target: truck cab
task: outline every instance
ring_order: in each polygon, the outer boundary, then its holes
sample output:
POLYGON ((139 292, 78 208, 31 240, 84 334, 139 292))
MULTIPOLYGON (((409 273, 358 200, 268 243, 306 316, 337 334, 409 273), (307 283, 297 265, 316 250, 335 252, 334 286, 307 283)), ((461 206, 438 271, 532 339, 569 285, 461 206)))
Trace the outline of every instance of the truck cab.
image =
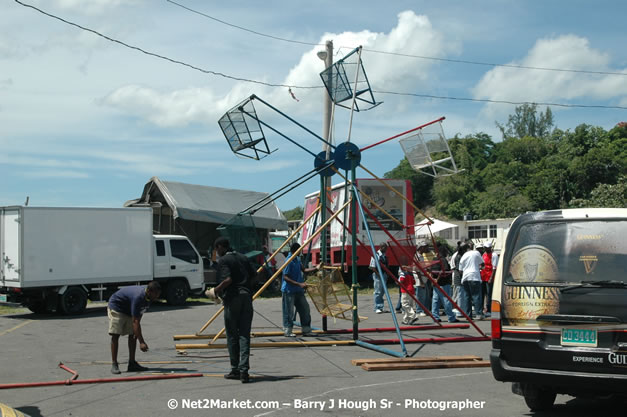
POLYGON ((179 305, 184 304, 190 292, 201 293, 204 289, 203 264, 200 256, 196 249, 186 237, 174 235, 153 235, 154 244, 153 273, 154 279, 162 283, 165 288, 161 293, 170 305, 179 305))

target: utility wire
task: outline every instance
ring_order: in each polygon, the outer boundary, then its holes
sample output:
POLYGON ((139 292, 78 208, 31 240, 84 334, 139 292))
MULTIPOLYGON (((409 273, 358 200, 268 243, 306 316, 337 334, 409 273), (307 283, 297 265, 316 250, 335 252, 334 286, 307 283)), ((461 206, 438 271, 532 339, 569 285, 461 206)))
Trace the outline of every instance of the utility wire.
POLYGON ((323 88, 323 86, 301 86, 269 83, 261 81, 233 76, 219 72, 204 69, 184 62, 151 52, 116 39, 103 34, 97 31, 80 25, 44 11, 32 5, 24 3, 19 0, 13 0, 17 3, 21 5, 35 10, 47 16, 96 35, 110 41, 151 56, 171 62, 176 64, 185 66, 204 73, 218 76, 237 81, 252 83, 273 87, 281 87, 307 89, 316 89, 323 88))
POLYGON ((627 110, 627 107, 623 106, 592 105, 576 104, 551 103, 532 101, 522 101, 522 102, 503 100, 481 99, 441 96, 413 93, 407 93, 387 91, 379 91, 373 90, 373 93, 384 94, 407 96, 412 96, 416 97, 449 100, 480 102, 503 104, 510 104, 514 105, 531 104, 572 108, 588 108, 611 109, 627 110))
MULTIPOLYGON (((367 52, 428 60, 456 63, 484 66, 513 68, 518 69, 577 73, 603 75, 618 75, 627 76, 626 72, 595 71, 557 68, 528 66, 520 65, 491 63, 466 60, 460 60, 418 55, 385 51, 363 48, 363 51, 367 52)), ((228 26, 236 28, 256 35, 281 41, 306 45, 319 46, 325 46, 324 44, 309 42, 298 41, 279 37, 263 33, 230 23, 191 8, 171 0, 165 0, 168 2, 191 12, 202 16, 228 26)), ((338 51, 344 48, 349 49, 355 49, 355 47, 347 46, 340 46, 338 51)))
MULTIPOLYGON (((62 18, 44 11, 36 7, 18 0, 13 0, 17 3, 25 7, 35 10, 44 15, 80 29, 94 34, 107 40, 148 55, 196 70, 206 74, 214 75, 237 81, 245 82, 263 85, 271 87, 282 87, 304 89, 317 89, 324 88, 324 86, 304 86, 280 84, 269 83, 251 79, 237 77, 226 74, 205 69, 177 60, 145 50, 108 36, 89 28, 85 27, 62 18)), ((500 104, 511 104, 515 105, 528 104, 532 104, 547 105, 559 107, 578 108, 617 109, 626 110, 627 107, 621 106, 588 105, 574 104, 546 103, 531 101, 520 102, 501 100, 479 99, 441 96, 413 93, 408 93, 388 91, 373 91, 374 93, 404 96, 410 96, 435 99, 493 103, 500 104)), ((627 75, 627 74, 614 73, 618 75, 627 75)))

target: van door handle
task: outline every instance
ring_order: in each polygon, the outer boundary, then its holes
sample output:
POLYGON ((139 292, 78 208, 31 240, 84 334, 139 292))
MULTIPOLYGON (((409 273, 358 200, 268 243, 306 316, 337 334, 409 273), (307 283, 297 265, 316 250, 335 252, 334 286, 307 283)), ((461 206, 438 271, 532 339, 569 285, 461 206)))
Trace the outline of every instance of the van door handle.
POLYGON ((177 268, 176 267, 175 265, 171 265, 171 267, 169 267, 173 270, 177 268))

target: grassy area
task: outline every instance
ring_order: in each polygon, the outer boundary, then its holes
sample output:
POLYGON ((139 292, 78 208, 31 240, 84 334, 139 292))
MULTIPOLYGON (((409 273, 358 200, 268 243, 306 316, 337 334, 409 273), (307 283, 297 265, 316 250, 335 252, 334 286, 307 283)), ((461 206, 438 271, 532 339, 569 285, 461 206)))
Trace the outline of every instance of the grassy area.
POLYGON ((27 308, 19 306, 7 305, 0 305, 0 315, 4 315, 20 313, 25 313, 29 311, 27 308))

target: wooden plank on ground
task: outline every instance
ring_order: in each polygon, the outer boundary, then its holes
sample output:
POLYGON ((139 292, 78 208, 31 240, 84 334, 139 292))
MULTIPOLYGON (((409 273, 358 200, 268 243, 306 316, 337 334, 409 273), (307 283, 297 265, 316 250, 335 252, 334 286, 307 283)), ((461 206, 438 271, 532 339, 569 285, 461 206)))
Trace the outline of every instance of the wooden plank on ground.
POLYGON ((435 362, 450 361, 473 360, 482 360, 482 358, 478 356, 472 355, 459 355, 457 356, 446 356, 426 357, 404 358, 388 358, 366 359, 355 359, 351 360, 351 364, 357 366, 362 365, 366 363, 372 364, 385 363, 401 363, 408 362, 412 363, 421 362, 435 362))
POLYGON ((379 364, 370 364, 368 363, 361 365, 362 369, 369 371, 379 371, 402 370, 436 369, 443 368, 467 368, 490 367, 490 362, 485 360, 479 361, 474 360, 472 361, 435 362, 417 363, 401 363, 379 364))

